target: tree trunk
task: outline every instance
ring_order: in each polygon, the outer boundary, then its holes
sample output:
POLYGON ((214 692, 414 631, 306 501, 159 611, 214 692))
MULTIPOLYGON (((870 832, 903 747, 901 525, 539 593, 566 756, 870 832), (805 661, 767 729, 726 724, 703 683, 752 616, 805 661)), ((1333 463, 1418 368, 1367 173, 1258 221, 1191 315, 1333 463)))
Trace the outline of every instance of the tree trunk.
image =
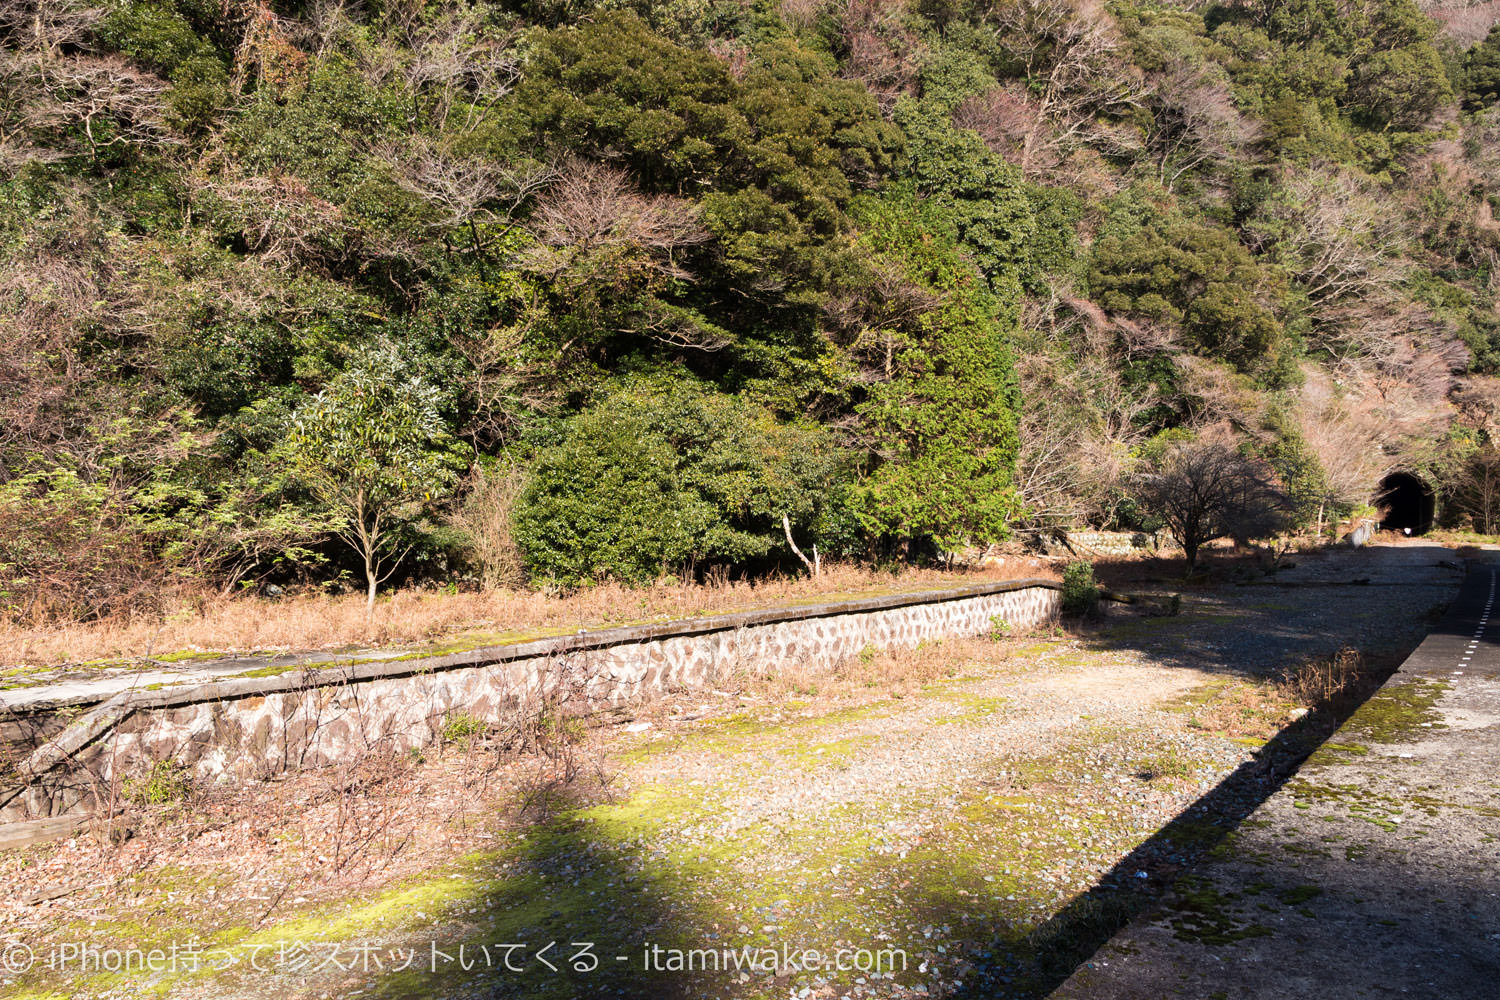
POLYGON ((483 249, 474 219, 471 217, 468 221, 475 253, 476 264, 482 281, 488 284, 488 279, 485 266, 483 249))
POLYGON ((367 580, 367 618, 372 617, 378 582, 372 559, 372 554, 368 552, 365 555, 365 573, 367 580))
MULTIPOLYGON (((783 513, 782 522, 786 539, 791 549, 808 570, 811 575, 815 577, 819 576, 821 571, 820 558, 815 561, 809 560, 797 546, 792 535, 789 517, 783 513)), ((814 545, 814 555, 817 556, 817 549, 814 545)))

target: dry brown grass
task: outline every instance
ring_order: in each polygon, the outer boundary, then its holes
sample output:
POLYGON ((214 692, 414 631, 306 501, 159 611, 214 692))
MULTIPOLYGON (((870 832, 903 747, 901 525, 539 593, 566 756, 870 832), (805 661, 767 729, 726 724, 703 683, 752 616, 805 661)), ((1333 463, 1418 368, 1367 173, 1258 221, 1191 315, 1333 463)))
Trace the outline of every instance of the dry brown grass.
POLYGON ((1369 693, 1379 682, 1381 666, 1369 664, 1356 649, 1346 648, 1330 657, 1309 660, 1287 668, 1267 683, 1246 678, 1227 680, 1180 704, 1194 728, 1227 735, 1269 739, 1296 718, 1297 709, 1328 713, 1328 719, 1336 719, 1340 711, 1369 693))
POLYGON ((1212 686, 1201 693, 1181 699, 1177 704, 1188 717, 1190 728, 1231 737, 1244 737, 1268 740, 1292 721, 1292 713, 1300 706, 1295 698, 1289 697, 1276 685, 1240 678, 1234 678, 1212 686))
POLYGON ((1362 655, 1356 649, 1346 648, 1329 658, 1308 661, 1286 671, 1277 681, 1276 688, 1281 695, 1301 705, 1312 708, 1336 704, 1346 697, 1357 692, 1370 676, 1362 655))
MULTIPOLYGON (((744 690, 772 702, 812 698, 832 706, 867 701, 875 691, 879 697, 900 699, 913 696, 929 685, 968 675, 990 674, 1013 660, 1019 644, 988 637, 978 637, 926 643, 913 648, 879 649, 873 646, 837 665, 818 665, 805 662, 780 667, 768 674, 743 677, 744 690)), ((1033 629, 1005 633, 1007 640, 1043 633, 1054 627, 1048 623, 1033 629)))
POLYGON ((913 569, 896 576, 856 566, 825 565, 822 576, 630 588, 610 583, 568 595, 504 589, 452 594, 424 588, 397 591, 380 600, 367 620, 363 596, 310 594, 276 600, 199 594, 176 598, 159 613, 123 615, 95 623, 36 627, 0 622, 0 665, 72 664, 167 655, 184 651, 237 653, 260 650, 315 650, 408 644, 472 635, 478 642, 497 634, 543 632, 700 615, 847 595, 1029 577, 1057 578, 1045 559, 1012 558, 999 568, 962 572, 913 569))

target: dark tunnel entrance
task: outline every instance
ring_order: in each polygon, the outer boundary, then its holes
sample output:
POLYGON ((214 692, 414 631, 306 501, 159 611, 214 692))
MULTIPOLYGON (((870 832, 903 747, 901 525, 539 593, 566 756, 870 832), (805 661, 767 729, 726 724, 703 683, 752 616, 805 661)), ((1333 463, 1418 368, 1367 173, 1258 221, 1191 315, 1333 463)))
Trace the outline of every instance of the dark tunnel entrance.
POLYGON ((1386 512, 1380 526, 1382 530, 1409 530, 1409 534, 1422 534, 1430 530, 1433 524, 1435 509, 1435 496, 1432 490, 1419 478, 1409 473, 1397 472, 1389 475, 1382 480, 1376 502, 1378 506, 1386 512))

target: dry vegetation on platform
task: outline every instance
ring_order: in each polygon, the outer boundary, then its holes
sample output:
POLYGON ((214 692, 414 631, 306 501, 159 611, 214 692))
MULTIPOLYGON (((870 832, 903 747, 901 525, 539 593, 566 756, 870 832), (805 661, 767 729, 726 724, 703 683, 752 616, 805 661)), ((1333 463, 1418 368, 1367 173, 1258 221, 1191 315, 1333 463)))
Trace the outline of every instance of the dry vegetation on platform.
POLYGON ((608 583, 563 594, 500 588, 456 593, 424 588, 398 591, 379 601, 367 618, 363 595, 310 593, 277 599, 199 593, 182 595, 150 614, 138 612, 89 623, 28 626, 0 620, 0 665, 46 665, 128 659, 196 652, 244 652, 262 650, 311 650, 418 643, 471 634, 476 636, 602 626, 664 618, 683 618, 844 595, 923 588, 1026 577, 1057 578, 1048 560, 1012 557, 999 567, 962 573, 910 568, 896 575, 853 565, 824 566, 821 576, 738 581, 676 582, 636 588, 608 583))

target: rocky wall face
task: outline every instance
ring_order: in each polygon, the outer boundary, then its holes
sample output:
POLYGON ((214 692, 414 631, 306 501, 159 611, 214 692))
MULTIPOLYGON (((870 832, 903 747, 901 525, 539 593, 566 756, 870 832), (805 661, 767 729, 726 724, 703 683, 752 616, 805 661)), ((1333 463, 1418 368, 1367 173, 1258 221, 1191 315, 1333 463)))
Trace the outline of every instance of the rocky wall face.
POLYGON ((452 719, 474 720, 490 727, 517 726, 543 712, 575 715, 646 702, 671 692, 720 685, 739 675, 767 676, 800 662, 831 668, 871 646, 884 649, 911 648, 925 641, 983 635, 1002 622, 1014 628, 1035 625, 1056 616, 1060 594, 1053 589, 1027 589, 870 611, 793 619, 696 634, 686 634, 555 655, 285 691, 134 712, 74 761, 0 810, 0 822, 27 819, 98 807, 121 780, 147 772, 155 762, 170 761, 202 780, 256 779, 285 771, 354 761, 371 752, 402 751, 439 740, 452 719))
POLYGON ((1042 537, 1042 547, 1051 555, 1076 555, 1090 553, 1097 555, 1130 556, 1147 549, 1176 548, 1175 543, 1164 535, 1153 535, 1141 532, 1075 531, 1068 531, 1065 539, 1042 537))

